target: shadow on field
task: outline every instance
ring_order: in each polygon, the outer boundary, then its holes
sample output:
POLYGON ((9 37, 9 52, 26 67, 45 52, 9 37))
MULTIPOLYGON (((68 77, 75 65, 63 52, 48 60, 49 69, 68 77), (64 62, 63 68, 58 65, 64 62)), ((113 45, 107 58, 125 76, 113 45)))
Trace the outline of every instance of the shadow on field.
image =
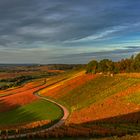
MULTIPOLYGON (((140 111, 131 113, 128 114, 120 115, 112 117, 99 120, 91 121, 79 124, 70 124, 69 127, 73 129, 72 131, 74 132, 74 128, 78 137, 78 135, 81 136, 81 131, 83 131, 83 136, 103 137, 110 136, 121 136, 129 134, 136 134, 140 133, 140 111), (77 128, 77 132, 76 130, 77 128), (79 134, 78 133, 79 131, 79 134), (88 133, 85 133, 86 132, 88 133)), ((67 125, 66 127, 68 127, 67 125)))
MULTIPOLYGON (((123 115, 120 115, 112 117, 94 121, 91 121, 79 124, 70 124, 64 125, 60 127, 54 129, 48 132, 38 134, 33 137, 30 138, 32 139, 43 139, 47 138, 62 139, 68 139, 66 138, 73 139, 79 139, 94 138, 99 139, 107 137, 110 138, 114 136, 118 136, 119 137, 127 135, 140 134, 140 110, 139 112, 135 112, 123 115)), ((114 139, 116 138, 111 138, 114 139)))
MULTIPOLYGON (((10 111, 8 110, 14 109, 20 107, 20 105, 16 104, 12 104, 7 102, 3 99, 0 99, 0 113, 3 112, 10 111)), ((16 100, 16 99, 15 98, 15 100, 16 100)))
POLYGON ((25 110, 24 108, 17 104, 10 104, 4 101, 5 100, 0 100, 0 128, 6 127, 7 128, 14 127, 18 125, 16 124, 26 124, 26 123, 40 120, 40 119, 39 115, 33 112, 32 110, 30 111, 25 110))

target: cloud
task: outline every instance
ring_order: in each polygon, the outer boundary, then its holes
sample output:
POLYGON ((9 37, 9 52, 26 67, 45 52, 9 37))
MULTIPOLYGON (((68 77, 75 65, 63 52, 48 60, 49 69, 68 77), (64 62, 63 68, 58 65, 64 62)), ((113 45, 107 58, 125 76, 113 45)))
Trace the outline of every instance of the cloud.
MULTIPOLYGON (((140 3, 139 1, 125 0, 120 0, 116 1, 108 0, 104 1, 104 0, 93 1, 89 0, 73 0, 69 1, 63 0, 60 1, 56 0, 12 0, 13 1, 5 0, 1 0, 0 3, 0 52, 5 55, 9 55, 7 59, 5 57, 5 62, 13 61, 14 62, 19 61, 23 62, 23 59, 18 55, 13 56, 14 53, 10 51, 17 49, 21 51, 25 54, 28 53, 22 49, 32 49, 36 50, 36 48, 40 49, 45 48, 50 51, 45 51, 45 54, 42 50, 38 55, 39 55, 38 59, 44 59, 46 53, 47 58, 46 63, 48 59, 53 62, 58 62, 55 57, 65 54, 78 54, 82 52, 87 52, 87 50, 97 52, 98 49, 103 50, 108 50, 112 49, 112 46, 116 44, 120 44, 120 48, 124 42, 133 42, 137 39, 138 40, 140 36, 139 31, 140 33, 140 11, 139 7, 140 3), (54 51, 57 50, 56 56, 51 56, 48 54, 55 54, 51 51, 54 51)), ((0 55, 0 60, 3 60, 2 55, 0 55)), ((36 58, 32 59, 31 60, 29 56, 28 60, 32 61, 36 58)), ((84 61, 84 57, 83 59, 81 55, 81 60, 84 61)), ((32 51, 28 52, 32 55, 32 51)))
POLYGON ((106 51, 108 50, 101 51, 97 51, 85 53, 81 53, 66 55, 67 56, 63 55, 59 57, 55 57, 55 61, 56 59, 59 63, 60 59, 61 61, 65 58, 67 59, 64 61, 71 63, 71 62, 74 63, 87 63, 91 60, 94 59, 99 60, 108 58, 106 59, 113 59, 115 61, 119 60, 123 58, 127 58, 131 56, 133 54, 138 54, 136 53, 140 52, 140 46, 127 46, 121 49, 110 50, 106 51))
POLYGON ((112 34, 123 30, 127 28, 126 26, 119 26, 117 27, 112 27, 112 29, 109 29, 101 32, 94 35, 88 36, 87 37, 75 40, 67 41, 64 43, 70 43, 85 42, 93 41, 97 40, 95 41, 102 39, 103 39, 108 36, 112 34))

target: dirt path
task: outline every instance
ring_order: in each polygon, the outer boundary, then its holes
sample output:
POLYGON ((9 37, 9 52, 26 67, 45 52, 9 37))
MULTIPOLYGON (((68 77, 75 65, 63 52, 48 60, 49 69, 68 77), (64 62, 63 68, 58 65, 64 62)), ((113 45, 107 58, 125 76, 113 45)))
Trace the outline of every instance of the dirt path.
POLYGON ((52 103, 58 106, 59 108, 60 106, 60 108, 63 112, 63 117, 55 124, 47 129, 47 130, 51 130, 62 125, 63 124, 64 124, 69 115, 69 113, 68 109, 64 106, 52 100, 40 95, 41 94, 35 93, 35 95, 42 99, 43 99, 52 103))
MULTIPOLYGON (((75 75, 58 82, 47 86, 43 86, 43 87, 39 89, 32 93, 39 98, 50 102, 56 105, 63 111, 63 115, 61 119, 53 125, 48 128, 40 130, 33 132, 29 132, 24 134, 20 134, 12 135, 7 136, 7 139, 12 139, 25 137, 29 135, 36 135, 37 133, 41 133, 49 131, 55 128, 57 128, 64 124, 68 117, 70 113, 69 113, 68 109, 64 106, 58 103, 53 100, 49 99, 46 97, 39 94, 39 91, 44 89, 45 88, 49 89, 46 91, 49 92, 49 90, 61 85, 62 83, 62 85, 66 82, 79 76, 83 75, 85 72, 83 71, 81 72, 80 72, 76 74, 75 75)), ((0 139, 2 139, 1 136, 0 139)))
MULTIPOLYGON (((52 100, 47 98, 47 97, 42 96, 39 94, 37 93, 42 89, 39 89, 39 90, 33 93, 33 94, 39 98, 50 102, 58 106, 63 112, 63 117, 56 123, 48 128, 36 131, 37 132, 31 132, 23 134, 10 135, 6 137, 8 138, 5 139, 12 139, 25 137, 29 135, 36 135, 37 133, 41 133, 52 130, 53 129, 59 127, 64 124, 67 119, 69 115, 69 112, 67 108, 60 104, 52 100)), ((0 135, 0 139, 4 139, 1 137, 0 135)))

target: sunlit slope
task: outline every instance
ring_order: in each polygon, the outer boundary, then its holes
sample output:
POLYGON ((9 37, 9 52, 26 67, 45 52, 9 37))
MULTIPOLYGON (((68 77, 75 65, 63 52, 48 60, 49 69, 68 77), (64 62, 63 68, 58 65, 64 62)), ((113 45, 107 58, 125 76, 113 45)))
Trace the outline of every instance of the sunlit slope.
POLYGON ((139 133, 140 131, 140 126, 138 122, 140 121, 140 109, 139 102, 138 98, 139 98, 140 83, 140 79, 135 77, 125 76, 103 77, 102 76, 95 79, 94 79, 88 83, 87 83, 83 86, 73 90, 72 92, 68 92, 69 98, 66 95, 58 99, 64 102, 71 107, 72 113, 68 121, 66 122, 69 124, 77 124, 80 126, 74 126, 83 128, 84 126, 85 132, 87 128, 93 129, 96 129, 97 133, 101 135, 107 134, 111 134, 116 135, 124 133, 124 134, 135 133, 139 133))
MULTIPOLYGON (((64 103, 73 110, 82 108, 90 105, 96 102, 100 102, 106 98, 112 95, 122 91, 135 84, 140 82, 140 79, 127 77, 116 76, 112 77, 106 76, 101 76, 99 75, 90 80, 85 82, 84 84, 80 85, 73 89, 69 91, 68 88, 70 87, 66 86, 65 89, 65 94, 62 94, 64 91, 63 86, 68 83, 63 83, 62 87, 61 88, 58 93, 59 95, 57 99, 58 100, 64 103), (62 90, 62 93, 61 92, 62 90)), ((46 96, 49 95, 49 90, 50 89, 46 90, 46 96), (48 91, 48 95, 47 93, 48 91)), ((81 79, 79 79, 75 82, 80 83, 81 81, 81 79)), ((70 84, 72 86, 74 82, 70 84)), ((51 88, 53 88, 52 86, 51 88)), ((56 92, 55 94, 57 94, 56 92)), ((52 96, 53 98, 53 95, 52 96)))
POLYGON ((70 76, 64 79, 60 80, 57 82, 52 83, 50 86, 48 86, 42 90, 41 90, 38 92, 44 96, 50 97, 54 99, 57 99, 63 96, 65 96, 66 93, 70 91, 81 85, 83 85, 84 84, 97 76, 89 74, 88 75, 84 73, 86 72, 83 71, 81 72, 80 72, 73 74, 70 76))
MULTIPOLYGON (((139 101, 140 79, 138 74, 119 74, 112 77, 105 75, 95 75, 84 83, 76 86, 75 85, 83 80, 82 78, 76 77, 75 80, 69 80, 69 82, 65 82, 61 85, 57 84, 57 88, 55 84, 49 88, 44 89, 43 95, 50 97, 48 98, 53 98, 57 101, 63 103, 66 107, 70 109, 71 114, 66 124, 68 124, 67 128, 75 134, 83 132, 88 134, 90 131, 94 130, 94 133, 101 135, 109 134, 116 135, 120 134, 139 133, 140 131, 140 127, 138 123, 136 123, 140 121, 140 110, 139 101), (75 88, 69 88, 73 86, 75 88)), ((90 75, 85 75, 88 76, 90 75)))
POLYGON ((125 97, 125 100, 128 102, 140 105, 140 87, 138 91, 134 91, 133 94, 131 94, 125 97))

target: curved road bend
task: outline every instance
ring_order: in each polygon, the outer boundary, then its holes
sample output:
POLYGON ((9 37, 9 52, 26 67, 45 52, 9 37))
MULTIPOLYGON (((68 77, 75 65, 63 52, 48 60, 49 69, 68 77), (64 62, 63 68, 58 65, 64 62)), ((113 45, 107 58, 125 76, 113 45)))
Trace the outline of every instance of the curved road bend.
MULTIPOLYGON (((19 138, 26 137, 28 135, 35 135, 36 133, 40 133, 48 131, 53 129, 59 127, 64 124, 66 119, 68 118, 69 114, 69 112, 67 108, 60 104, 50 99, 46 99, 48 98, 42 96, 37 93, 39 92, 35 92, 34 95, 37 96, 42 99, 50 102, 56 105, 61 108, 61 109, 63 112, 63 117, 56 123, 48 128, 36 131, 37 132, 32 132, 21 134, 16 134, 16 138, 15 135, 10 135, 6 138, 10 139, 19 138)), ((2 139, 1 136, 0 139, 2 139)))

